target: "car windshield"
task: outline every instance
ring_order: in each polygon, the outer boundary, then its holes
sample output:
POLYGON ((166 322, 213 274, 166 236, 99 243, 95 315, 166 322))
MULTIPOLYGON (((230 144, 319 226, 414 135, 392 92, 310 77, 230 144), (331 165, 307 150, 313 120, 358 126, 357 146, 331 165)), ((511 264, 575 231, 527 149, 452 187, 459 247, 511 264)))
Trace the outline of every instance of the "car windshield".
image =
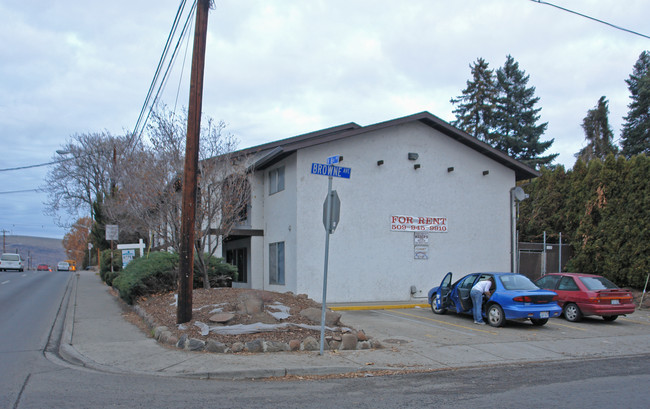
POLYGON ((594 290, 613 289, 619 288, 613 283, 607 279, 603 277, 579 277, 580 281, 590 290, 596 291, 594 290))
POLYGON ((2 256, 2 259, 6 261, 19 261, 19 256, 17 255, 8 254, 2 256))
POLYGON ((531 280, 526 277, 522 275, 516 274, 511 274, 507 275, 503 275, 498 277, 501 282, 503 286, 506 290, 532 290, 539 289, 531 280))

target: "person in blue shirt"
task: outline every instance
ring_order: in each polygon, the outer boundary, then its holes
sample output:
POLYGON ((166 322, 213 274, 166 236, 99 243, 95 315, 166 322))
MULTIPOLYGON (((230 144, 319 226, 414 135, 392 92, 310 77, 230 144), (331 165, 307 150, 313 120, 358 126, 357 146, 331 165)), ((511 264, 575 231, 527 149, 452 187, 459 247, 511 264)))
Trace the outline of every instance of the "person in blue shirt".
POLYGON ((473 286, 470 292, 470 296, 472 300, 473 306, 472 306, 474 321, 475 324, 484 325, 485 323, 482 318, 482 314, 483 294, 487 295, 488 300, 490 298, 496 287, 494 283, 494 278, 490 277, 489 279, 480 281, 473 286))

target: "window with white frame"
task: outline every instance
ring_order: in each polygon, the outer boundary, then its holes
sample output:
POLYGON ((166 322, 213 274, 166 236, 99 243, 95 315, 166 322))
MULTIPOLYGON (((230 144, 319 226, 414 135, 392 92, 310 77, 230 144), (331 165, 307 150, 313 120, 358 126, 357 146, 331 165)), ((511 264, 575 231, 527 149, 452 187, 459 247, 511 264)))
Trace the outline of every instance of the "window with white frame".
POLYGON ((284 182, 284 167, 280 167, 272 170, 269 173, 269 194, 271 195, 278 192, 284 190, 285 183, 284 182))
POLYGON ((284 242, 277 242, 269 244, 269 283, 277 285, 285 285, 285 261, 284 242))

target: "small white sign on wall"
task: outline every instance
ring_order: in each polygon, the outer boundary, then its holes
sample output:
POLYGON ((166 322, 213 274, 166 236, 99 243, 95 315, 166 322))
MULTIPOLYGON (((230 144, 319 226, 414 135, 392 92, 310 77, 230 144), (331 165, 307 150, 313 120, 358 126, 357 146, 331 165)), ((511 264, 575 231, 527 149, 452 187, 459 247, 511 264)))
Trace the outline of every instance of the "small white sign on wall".
POLYGON ((429 242, 429 233, 418 232, 414 232, 414 245, 417 246, 428 246, 429 242))
POLYGON ((429 247, 427 246, 415 246, 414 249, 414 259, 417 260, 428 260, 428 255, 429 247))

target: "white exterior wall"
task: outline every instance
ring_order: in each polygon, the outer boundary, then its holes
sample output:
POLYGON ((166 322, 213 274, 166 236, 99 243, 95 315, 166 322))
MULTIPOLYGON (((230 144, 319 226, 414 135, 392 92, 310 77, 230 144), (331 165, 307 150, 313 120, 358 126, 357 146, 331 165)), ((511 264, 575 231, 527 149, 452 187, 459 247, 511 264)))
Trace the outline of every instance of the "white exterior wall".
POLYGON ((337 191, 341 201, 340 224, 330 238, 327 302, 371 301, 394 301, 411 299, 410 286, 418 288, 415 297, 426 297, 429 288, 438 284, 449 270, 457 277, 473 271, 510 271, 509 189, 515 185, 515 172, 418 121, 299 150, 289 161, 284 161, 286 187, 281 200, 269 197, 265 204, 265 255, 271 242, 285 240, 287 285, 273 290, 303 293, 318 301, 322 298, 325 234, 322 219, 322 205, 327 192, 328 177, 310 174, 311 163, 324 163, 328 156, 343 155, 345 160, 339 165, 352 168, 350 180, 334 178, 333 189, 337 191), (414 236, 412 232, 390 232, 390 219, 392 215, 447 217, 449 228, 448 233, 429 233, 429 260, 414 260, 414 236), (408 152, 417 152, 420 158, 414 162, 407 159, 408 152), (421 164, 421 169, 414 170, 414 163, 421 164), (378 160, 384 160, 382 167, 377 165, 378 160), (454 167, 454 172, 448 172, 447 167, 454 167))
POLYGON ((264 256, 263 269, 263 287, 253 287, 279 292, 296 291, 296 271, 297 247, 296 242, 297 220, 297 194, 296 171, 296 154, 285 159, 264 170, 264 225, 263 252, 264 256), (276 242, 284 242, 285 256, 285 285, 271 285, 269 278, 269 245, 276 242), (269 195, 269 172, 280 167, 284 167, 284 176, 285 186, 284 190, 269 195))

